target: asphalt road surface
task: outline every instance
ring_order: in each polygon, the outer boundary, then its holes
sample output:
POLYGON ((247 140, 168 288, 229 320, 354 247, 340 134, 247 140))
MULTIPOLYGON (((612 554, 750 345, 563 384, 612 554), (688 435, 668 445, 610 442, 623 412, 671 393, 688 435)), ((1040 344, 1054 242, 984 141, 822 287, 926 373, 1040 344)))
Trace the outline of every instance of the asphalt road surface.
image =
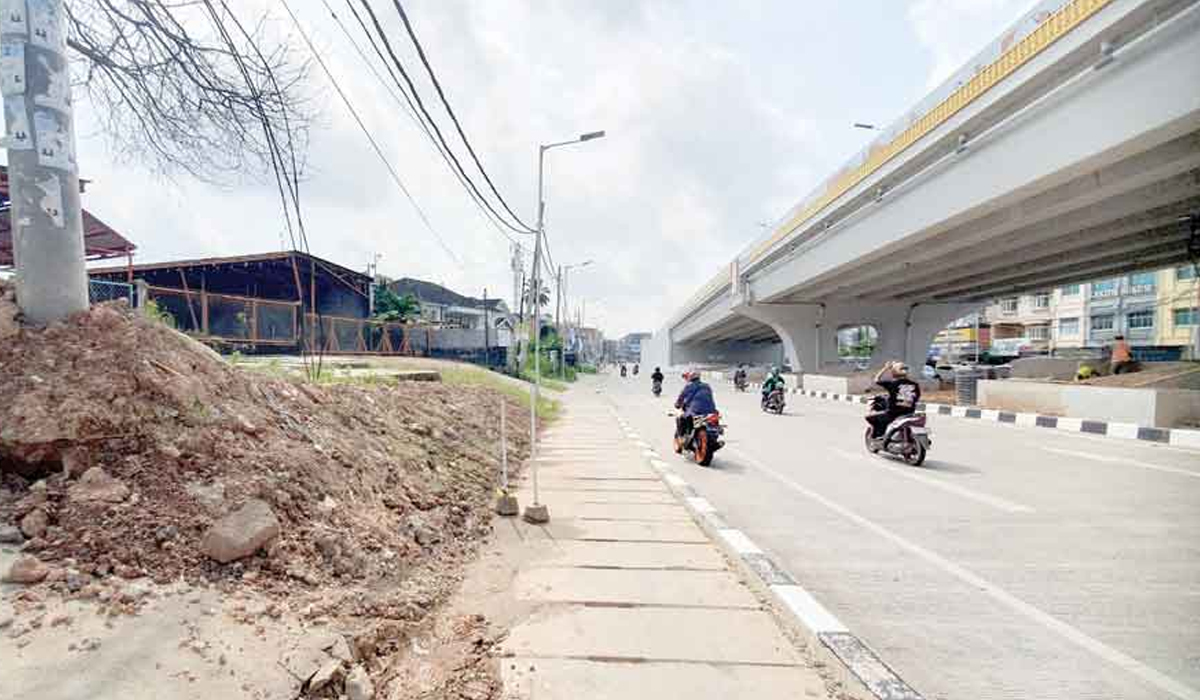
MULTIPOLYGON (((728 430, 728 446, 717 454, 712 468, 679 466, 676 470, 723 514, 731 527, 740 528, 927 698, 943 700, 1200 698, 1200 453, 1170 447, 946 417, 932 418, 933 446, 926 464, 918 468, 866 453, 862 443, 864 406, 790 395, 785 416, 762 414, 755 390, 742 394, 722 383, 713 387, 728 430)), ((651 396, 649 375, 635 377, 602 376, 597 382, 643 438, 666 457, 671 455, 672 420, 666 415, 682 381, 669 377, 661 399, 651 396)))

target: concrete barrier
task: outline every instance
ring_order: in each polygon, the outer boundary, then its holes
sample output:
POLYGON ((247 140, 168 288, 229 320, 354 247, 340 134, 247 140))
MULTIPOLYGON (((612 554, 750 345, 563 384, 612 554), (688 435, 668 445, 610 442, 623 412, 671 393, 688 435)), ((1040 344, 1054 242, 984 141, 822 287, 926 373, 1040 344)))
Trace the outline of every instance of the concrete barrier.
POLYGON ((1013 380, 980 380, 979 385, 979 406, 990 409, 1018 412, 1026 412, 1132 424, 1143 427, 1175 427, 1200 421, 1200 391, 1147 389, 1089 386, 1013 380))
POLYGON ((846 395, 861 394, 866 392, 874 384, 870 377, 862 375, 843 376, 811 374, 805 373, 802 378, 802 387, 805 391, 826 392, 831 394, 846 395))

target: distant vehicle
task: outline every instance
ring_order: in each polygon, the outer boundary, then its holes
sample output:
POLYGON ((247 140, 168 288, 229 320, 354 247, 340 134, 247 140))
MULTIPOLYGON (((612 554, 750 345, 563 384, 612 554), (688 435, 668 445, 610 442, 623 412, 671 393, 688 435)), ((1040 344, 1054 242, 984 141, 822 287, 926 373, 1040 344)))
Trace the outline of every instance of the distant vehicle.
POLYGON ((785 394, 783 388, 774 388, 762 401, 762 410, 765 412, 774 413, 777 415, 782 415, 785 404, 785 394))
POLYGON ((662 391, 662 381, 657 379, 652 380, 652 391, 655 397, 661 396, 662 391))

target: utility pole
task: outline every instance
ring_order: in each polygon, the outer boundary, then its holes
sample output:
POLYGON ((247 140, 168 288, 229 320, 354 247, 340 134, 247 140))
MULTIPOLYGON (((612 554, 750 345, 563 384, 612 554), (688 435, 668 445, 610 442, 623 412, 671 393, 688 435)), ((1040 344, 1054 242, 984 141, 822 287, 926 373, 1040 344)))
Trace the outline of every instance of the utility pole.
POLYGON ((26 2, 6 2, 0 21, 0 54, 2 58, 0 85, 4 97, 6 133, 2 142, 7 151, 17 301, 27 321, 44 325, 88 308, 89 302, 74 133, 69 66, 65 53, 63 0, 31 0, 26 11, 26 2))
POLYGON ((487 294, 487 289, 483 288, 483 300, 484 320, 485 362, 485 366, 490 367, 490 349, 489 328, 490 324, 487 294))

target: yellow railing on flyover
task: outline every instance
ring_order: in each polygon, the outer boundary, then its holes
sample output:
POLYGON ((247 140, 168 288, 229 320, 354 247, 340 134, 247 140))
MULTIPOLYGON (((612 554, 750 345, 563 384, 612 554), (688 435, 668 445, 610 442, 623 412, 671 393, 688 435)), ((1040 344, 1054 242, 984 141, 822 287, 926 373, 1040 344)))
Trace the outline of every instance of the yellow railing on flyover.
MULTIPOLYGON (((1111 2, 1113 0, 1071 0, 1048 17, 1033 31, 1015 43, 995 60, 978 72, 887 143, 871 149, 863 162, 835 177, 827 183, 824 194, 814 199, 750 251, 742 265, 743 269, 762 258, 771 248, 826 207, 859 184, 923 137, 936 129, 1001 81, 1111 2)), ((685 315, 730 282, 731 267, 727 266, 687 301, 685 315)))

